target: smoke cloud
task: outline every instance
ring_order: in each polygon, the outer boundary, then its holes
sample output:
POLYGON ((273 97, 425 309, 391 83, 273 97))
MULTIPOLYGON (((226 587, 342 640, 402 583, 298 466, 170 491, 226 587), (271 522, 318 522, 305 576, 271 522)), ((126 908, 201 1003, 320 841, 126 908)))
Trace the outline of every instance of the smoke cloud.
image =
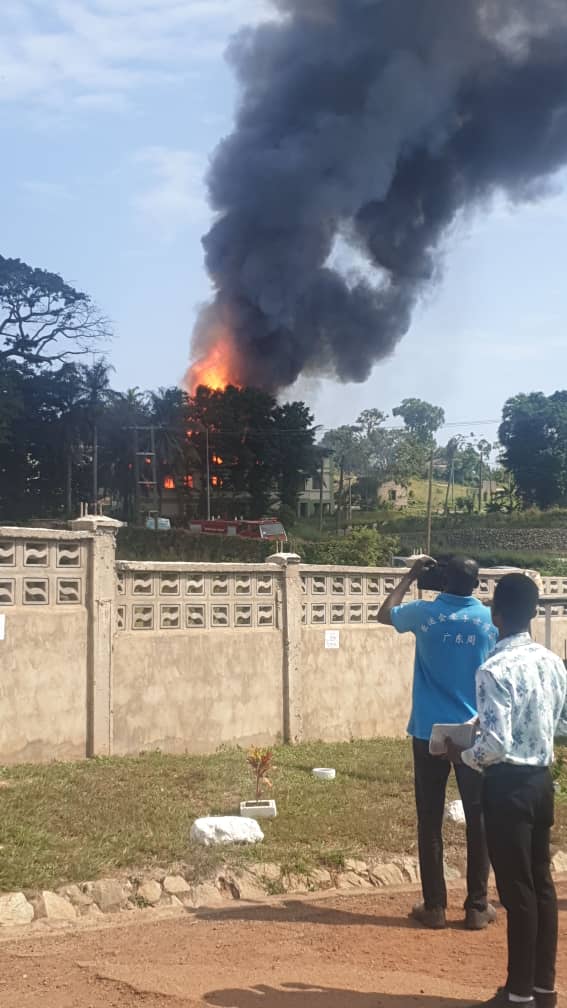
POLYGON ((543 182, 567 160, 567 5, 564 0, 273 0, 280 19, 236 35, 227 54, 240 82, 241 98, 234 132, 221 143, 214 156, 207 181, 216 222, 203 240, 207 267, 216 287, 215 301, 202 312, 194 336, 194 353, 202 352, 218 326, 230 328, 247 383, 273 390, 289 385, 301 374, 331 374, 343 381, 365 381, 375 363, 390 354, 411 324, 412 312, 421 294, 440 277, 442 239, 459 211, 485 201, 498 188, 517 202, 537 198, 543 182), (332 252, 339 236, 369 262, 364 275, 346 277, 332 267, 332 252))

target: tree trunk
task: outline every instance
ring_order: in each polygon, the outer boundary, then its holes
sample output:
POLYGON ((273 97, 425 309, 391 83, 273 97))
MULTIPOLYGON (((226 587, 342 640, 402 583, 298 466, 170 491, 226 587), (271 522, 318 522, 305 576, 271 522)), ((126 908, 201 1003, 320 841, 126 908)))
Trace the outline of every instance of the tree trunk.
POLYGON ((96 513, 98 502, 98 431, 96 421, 93 424, 93 470, 92 474, 93 484, 92 484, 94 512, 96 513))
POLYGON ((67 519, 71 520, 73 516, 72 484, 73 468, 73 445, 67 445, 65 464, 66 462, 65 481, 65 510, 67 519))
POLYGON ((431 555, 432 523, 433 488, 433 477, 434 453, 433 448, 430 455, 429 468, 428 491, 427 518, 427 540, 426 551, 427 555, 431 555))

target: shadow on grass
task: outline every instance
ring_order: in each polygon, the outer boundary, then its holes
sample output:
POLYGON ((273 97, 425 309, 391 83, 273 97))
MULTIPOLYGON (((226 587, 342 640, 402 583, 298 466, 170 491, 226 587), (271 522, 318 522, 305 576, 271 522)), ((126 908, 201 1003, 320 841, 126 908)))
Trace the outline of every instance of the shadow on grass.
POLYGON ((363 993, 352 990, 290 983, 278 988, 261 985, 251 989, 226 989, 207 993, 204 998, 205 1004, 221 1008, 458 1008, 471 1003, 461 1000, 419 995, 391 995, 376 993, 363 993))
MULTIPOLYGON (((353 913, 320 904, 307 903, 300 900, 286 900, 276 904, 261 904, 231 907, 218 910, 201 909, 195 916, 209 921, 224 922, 231 920, 242 922, 283 923, 300 922, 308 924, 331 926, 366 926, 405 929, 419 929, 420 925, 407 916, 392 916, 371 914, 353 913)), ((463 930, 464 922, 448 922, 448 930, 463 930)))

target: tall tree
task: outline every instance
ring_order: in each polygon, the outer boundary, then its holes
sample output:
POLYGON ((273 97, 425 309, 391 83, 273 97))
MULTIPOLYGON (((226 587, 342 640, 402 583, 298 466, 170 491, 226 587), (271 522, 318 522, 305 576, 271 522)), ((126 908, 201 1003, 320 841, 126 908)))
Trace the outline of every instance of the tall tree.
POLYGON ((297 504, 300 491, 304 488, 306 479, 314 475, 319 471, 320 461, 320 454, 315 445, 316 430, 312 413, 304 403, 295 401, 278 406, 273 411, 277 448, 275 464, 278 492, 282 516, 288 521, 297 514, 297 504))
POLYGON ((425 401, 415 398, 406 398, 398 407, 393 410, 393 415, 402 418, 406 427, 398 445, 398 456, 401 470, 415 475, 423 476, 436 447, 435 435, 439 428, 443 425, 445 418, 444 410, 425 401))
POLYGON ((97 342, 110 334, 110 324, 100 313, 89 296, 64 282, 60 276, 43 270, 31 267, 17 259, 10 259, 0 256, 0 363, 17 362, 35 368, 62 362, 92 349, 97 342))
POLYGON ((519 497, 525 505, 537 505, 543 509, 567 502, 567 391, 558 391, 548 397, 540 392, 518 395, 508 400, 503 408, 503 419, 499 432, 500 441, 503 447, 503 460, 506 467, 514 476, 519 497))
POLYGON ((430 442, 435 434, 443 424, 445 420, 444 410, 425 401, 415 398, 406 398, 393 412, 393 416, 400 416, 403 420, 406 428, 422 442, 430 442))

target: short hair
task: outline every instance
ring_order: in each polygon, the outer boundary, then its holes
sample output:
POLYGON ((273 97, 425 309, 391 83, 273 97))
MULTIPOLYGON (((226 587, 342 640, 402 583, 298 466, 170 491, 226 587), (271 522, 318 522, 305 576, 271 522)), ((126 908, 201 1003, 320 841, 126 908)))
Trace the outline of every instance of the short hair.
POLYGON ((445 575, 446 588, 449 593, 465 596, 471 595, 478 585, 479 568, 477 562, 471 558, 459 556, 451 556, 447 563, 445 575))
POLYGON ((493 599, 493 610, 501 616, 508 629, 519 631, 526 629, 536 614, 539 598, 539 591, 535 582, 528 576, 522 573, 513 573, 503 576, 496 586, 493 599))

